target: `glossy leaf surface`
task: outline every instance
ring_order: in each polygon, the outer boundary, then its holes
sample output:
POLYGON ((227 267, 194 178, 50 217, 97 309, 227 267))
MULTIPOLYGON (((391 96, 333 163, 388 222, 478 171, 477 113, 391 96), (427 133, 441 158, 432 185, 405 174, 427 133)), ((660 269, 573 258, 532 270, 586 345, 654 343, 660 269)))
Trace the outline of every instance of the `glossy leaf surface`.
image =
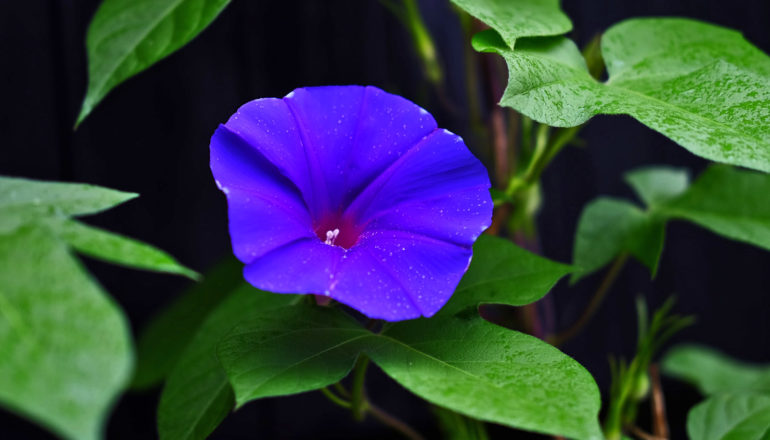
POLYGON ((239 325, 219 344, 218 355, 234 389, 239 406, 253 399, 304 392, 333 384, 346 376, 360 353, 365 353, 391 377, 412 392, 433 403, 469 416, 522 429, 583 439, 601 438, 597 416, 600 405, 598 388, 589 373, 576 362, 553 347, 538 339, 491 324, 479 318, 438 317, 401 322, 391 325, 380 334, 370 332, 337 310, 317 307, 295 306, 256 315, 239 325))
POLYGON ((770 175, 722 166, 714 166, 705 171, 683 195, 662 205, 660 211, 667 217, 687 220, 702 226, 722 236, 741 241, 770 250, 770 175))
POLYGON ((553 286, 556 282, 573 269, 569 266, 552 261, 529 252, 515 245, 509 240, 486 235, 482 235, 474 245, 474 254, 469 268, 449 302, 439 313, 450 314, 471 307, 475 307, 482 303, 494 303, 514 305, 523 305, 531 303, 543 297, 553 286))
POLYGON ((400 323, 385 332, 366 349, 372 359, 391 377, 409 390, 428 401, 469 416, 522 429, 579 439, 601 439, 602 435, 598 422, 600 403, 599 391, 591 375, 576 362, 548 344, 536 338, 500 327, 479 319, 435 318, 400 323))
POLYGON ((569 32, 572 28, 572 23, 560 8, 560 0, 451 0, 454 4, 500 33, 508 46, 514 49, 517 39, 522 37, 559 35, 569 32))
POLYGON ((602 37, 602 53, 609 75, 608 82, 599 83, 589 73, 574 42, 563 37, 532 39, 512 50, 488 31, 474 38, 474 45, 479 50, 498 52, 505 58, 509 69, 509 83, 500 104, 511 107, 538 121, 554 126, 565 127, 580 125, 596 114, 627 114, 668 137, 693 153, 711 160, 770 172, 770 126, 765 123, 770 112, 770 58, 749 43, 736 31, 692 20, 673 18, 645 18, 624 21, 610 28, 602 37))
POLYGON ((366 339, 376 337, 339 310, 307 306, 296 306, 254 315, 234 328, 219 345, 218 354, 235 392, 237 407, 251 400, 265 397, 286 395, 309 391, 333 384, 346 376, 352 367, 366 339))

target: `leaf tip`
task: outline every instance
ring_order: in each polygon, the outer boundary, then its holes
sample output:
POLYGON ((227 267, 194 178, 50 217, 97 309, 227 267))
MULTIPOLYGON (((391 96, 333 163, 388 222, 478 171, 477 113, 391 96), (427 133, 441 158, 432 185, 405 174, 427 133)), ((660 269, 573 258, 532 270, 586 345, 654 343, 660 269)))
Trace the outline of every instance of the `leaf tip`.
POLYGON ((128 192, 116 190, 112 190, 117 195, 116 200, 113 206, 117 206, 125 203, 134 199, 138 198, 141 194, 133 192, 128 192))
POLYGON ((92 109, 92 105, 89 104, 87 100, 84 100, 79 113, 73 126, 73 131, 76 131, 82 123, 89 115, 92 109))
POLYGON ((571 266, 573 269, 572 273, 569 279, 569 286, 571 287, 575 285, 587 275, 588 275, 584 270, 576 266, 571 266))
POLYGON ((191 269, 184 267, 183 268, 184 270, 180 273, 183 275, 192 280, 192 281, 199 282, 203 280, 203 276, 199 273, 191 269))

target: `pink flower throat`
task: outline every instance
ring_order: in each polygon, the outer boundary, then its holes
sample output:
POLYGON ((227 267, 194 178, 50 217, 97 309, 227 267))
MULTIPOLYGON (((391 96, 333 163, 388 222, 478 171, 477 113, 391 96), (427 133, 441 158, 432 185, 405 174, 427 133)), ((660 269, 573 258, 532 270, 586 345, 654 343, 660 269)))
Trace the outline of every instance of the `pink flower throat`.
POLYGON ((316 234, 321 241, 327 244, 341 247, 345 249, 349 249, 356 245, 359 240, 362 231, 351 219, 334 215, 330 215, 318 222, 315 228, 316 234))

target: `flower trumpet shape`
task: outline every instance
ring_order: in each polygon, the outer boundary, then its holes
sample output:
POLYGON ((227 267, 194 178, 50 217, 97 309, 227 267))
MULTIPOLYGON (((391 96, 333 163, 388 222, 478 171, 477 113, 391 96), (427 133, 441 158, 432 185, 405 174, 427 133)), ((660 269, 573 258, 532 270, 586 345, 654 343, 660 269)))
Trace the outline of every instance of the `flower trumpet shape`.
POLYGON ((309 293, 326 295, 371 317, 393 321, 433 315, 447 302, 471 261, 473 241, 491 224, 492 205, 486 169, 469 151, 460 137, 438 127, 431 114, 409 101, 374 87, 349 86, 298 88, 282 99, 257 99, 242 106, 213 136, 210 146, 212 174, 228 202, 230 235, 235 256, 245 264, 244 278, 257 288, 279 293, 309 293))

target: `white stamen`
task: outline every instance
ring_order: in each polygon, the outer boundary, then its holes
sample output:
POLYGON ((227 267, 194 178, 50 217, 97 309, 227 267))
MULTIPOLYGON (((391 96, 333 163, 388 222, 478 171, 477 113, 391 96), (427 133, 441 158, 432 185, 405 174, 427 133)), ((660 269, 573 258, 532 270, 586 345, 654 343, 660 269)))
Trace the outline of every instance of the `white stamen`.
POLYGON ((334 245, 337 238, 339 234, 339 229, 333 229, 335 230, 330 230, 326 232, 326 237, 325 244, 332 245, 334 245))

